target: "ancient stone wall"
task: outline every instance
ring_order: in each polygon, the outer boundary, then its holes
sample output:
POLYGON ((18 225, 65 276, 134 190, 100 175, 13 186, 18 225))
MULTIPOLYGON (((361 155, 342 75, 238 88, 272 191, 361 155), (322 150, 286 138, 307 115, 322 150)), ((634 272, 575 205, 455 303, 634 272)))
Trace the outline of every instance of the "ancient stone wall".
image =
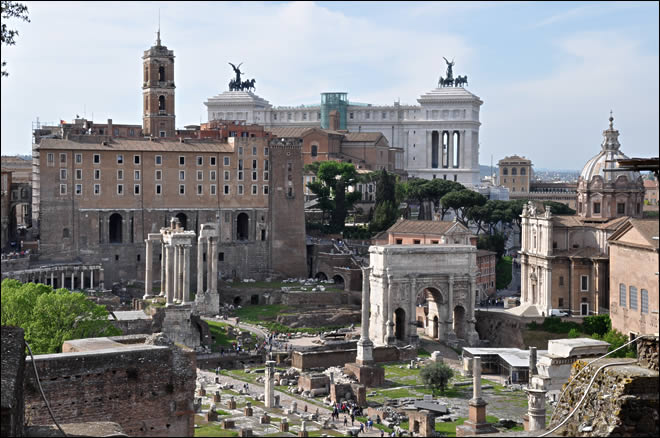
POLYGON ((0 435, 5 436, 18 437, 23 436, 24 402, 23 382, 25 372, 24 333, 22 328, 2 326, 1 331, 1 390, 1 407, 2 417, 0 435))
MULTIPOLYGON (((564 436, 617 436, 632 437, 657 436, 660 432, 660 418, 658 414, 659 397, 659 379, 658 372, 644 367, 638 366, 634 359, 628 359, 628 364, 609 367, 602 370, 597 376, 584 401, 569 421, 556 432, 564 436)), ((617 363, 627 359, 611 359, 607 358, 599 361, 592 365, 584 361, 577 361, 573 366, 572 377, 587 365, 588 369, 570 383, 564 396, 555 409, 555 421, 549 427, 554 428, 569 415, 583 396, 585 389, 599 367, 607 363, 617 363)))
POLYGON ((245 354, 211 353, 209 354, 197 354, 197 366, 201 369, 214 369, 218 366, 223 369, 242 369, 246 366, 250 366, 263 364, 264 358, 263 354, 253 354, 249 353, 245 354))
MULTIPOLYGON (((195 359, 193 353, 186 353, 169 344, 165 345, 158 341, 148 341, 158 345, 147 345, 143 347, 121 348, 84 352, 35 356, 35 361, 45 394, 58 421, 64 423, 102 421, 118 422, 128 436, 193 436, 194 426, 193 404, 196 373, 195 359)), ((24 381, 25 401, 25 417, 28 425, 50 425, 52 421, 41 397, 33 373, 27 373, 24 381)), ((26 367, 32 367, 31 359, 27 358, 26 367)))
POLYGON ((503 312, 476 311, 475 315, 477 322, 475 326, 481 340, 489 340, 489 347, 505 347, 525 349, 522 331, 526 329, 526 325, 534 320, 538 323, 542 323, 544 318, 531 319, 529 318, 522 318, 503 312))
MULTIPOLYGON (((299 352, 293 352, 292 366, 299 369, 304 370, 316 368, 325 368, 333 366, 343 366, 347 363, 352 363, 356 361, 357 353, 357 349, 343 349, 345 350, 323 351, 299 352)), ((405 360, 409 357, 407 350, 394 347, 376 347, 373 352, 374 362, 393 362, 401 360, 405 360)))

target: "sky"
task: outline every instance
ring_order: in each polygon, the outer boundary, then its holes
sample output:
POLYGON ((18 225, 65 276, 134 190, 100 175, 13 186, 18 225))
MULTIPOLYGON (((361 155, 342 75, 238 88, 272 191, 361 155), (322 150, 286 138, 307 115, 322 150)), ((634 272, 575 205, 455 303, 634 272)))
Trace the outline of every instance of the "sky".
POLYGON ((439 77, 447 72, 444 57, 455 60, 454 75, 468 75, 468 90, 481 98, 480 163, 487 165, 509 155, 517 154, 531 159, 536 168, 579 169, 598 151, 612 109, 624 154, 636 157, 659 155, 659 55, 658 2, 188 2, 27 2, 31 23, 9 20, 8 27, 20 30, 14 46, 2 47, 2 57, 11 76, 1 79, 1 143, 3 155, 30 154, 32 122, 72 121, 77 114, 99 122, 142 124, 142 53, 154 44, 160 15, 161 40, 175 55, 176 127, 208 121, 204 101, 226 90, 233 73, 227 62, 242 63, 246 78, 256 78, 256 93, 276 106, 318 104, 322 91, 347 91, 350 101, 377 104, 416 104, 419 96, 435 88, 439 77))

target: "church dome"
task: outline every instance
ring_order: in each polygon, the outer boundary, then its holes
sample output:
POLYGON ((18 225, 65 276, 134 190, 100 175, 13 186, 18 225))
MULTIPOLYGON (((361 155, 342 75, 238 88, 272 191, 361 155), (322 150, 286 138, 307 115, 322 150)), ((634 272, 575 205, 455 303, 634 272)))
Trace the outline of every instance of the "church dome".
POLYGON ((622 175, 626 176, 629 182, 635 182, 641 176, 638 172, 623 170, 618 171, 609 169, 617 169, 619 165, 616 160, 629 158, 624 153, 619 150, 620 144, 618 140, 619 132, 613 128, 613 116, 609 117, 609 129, 603 131, 603 141, 601 145, 601 151, 587 162, 583 168, 579 177, 588 184, 597 175, 601 177, 605 183, 615 182, 618 177, 622 175))

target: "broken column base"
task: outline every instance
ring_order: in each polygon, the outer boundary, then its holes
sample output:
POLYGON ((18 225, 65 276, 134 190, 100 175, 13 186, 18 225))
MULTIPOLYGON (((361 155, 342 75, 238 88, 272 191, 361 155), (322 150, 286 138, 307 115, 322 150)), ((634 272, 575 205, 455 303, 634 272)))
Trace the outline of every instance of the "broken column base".
POLYGON ((487 422, 486 417, 486 410, 487 402, 480 398, 476 399, 472 399, 468 402, 469 408, 469 419, 464 422, 463 425, 456 427, 456 437, 471 436, 482 434, 498 433, 497 429, 487 422))
POLYGON ((356 363, 347 363, 345 366, 345 371, 347 374, 355 376, 359 383, 368 387, 378 387, 384 385, 385 377, 384 368, 372 365, 368 365, 356 363))
POLYGON ((309 435, 308 431, 304 430, 304 431, 302 430, 298 432, 298 437, 308 437, 309 435))

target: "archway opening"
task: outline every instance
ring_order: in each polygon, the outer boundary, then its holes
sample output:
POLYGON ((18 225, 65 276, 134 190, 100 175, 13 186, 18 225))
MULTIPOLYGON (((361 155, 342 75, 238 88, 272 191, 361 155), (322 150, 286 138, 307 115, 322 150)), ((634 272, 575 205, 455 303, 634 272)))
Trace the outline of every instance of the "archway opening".
POLYGON ((438 327, 439 321, 437 316, 434 316, 433 320, 433 324, 432 337, 435 339, 439 338, 438 337, 438 327))
POLYGON ((315 276, 316 279, 320 281, 327 281, 327 276, 326 274, 322 272, 318 272, 315 276))
POLYGON ((113 213, 110 217, 109 224, 109 243, 122 243, 122 224, 123 220, 121 215, 117 213, 113 213))
POLYGON ((175 217, 179 220, 180 225, 184 231, 187 227, 187 218, 186 214, 182 213, 178 213, 175 217))
POLYGON ((454 318, 453 319, 453 328, 456 335, 458 339, 465 339, 465 309, 461 306, 455 306, 453 314, 454 318))
POLYGON ((240 213, 237 218, 237 240, 243 241, 248 240, 249 230, 249 216, 245 213, 240 213))
POLYGON ((398 307, 395 311, 395 336, 397 340, 403 341, 405 336, 405 311, 398 307))
POLYGON ((236 296, 233 301, 234 306, 239 306, 241 304, 242 300, 240 296, 236 296))
POLYGON ((336 275, 332 277, 335 284, 337 287, 342 288, 344 287, 344 281, 343 277, 339 275, 336 275))
POLYGON ((255 295, 251 295, 250 300, 251 305, 258 305, 259 303, 259 295, 253 294, 255 295))

